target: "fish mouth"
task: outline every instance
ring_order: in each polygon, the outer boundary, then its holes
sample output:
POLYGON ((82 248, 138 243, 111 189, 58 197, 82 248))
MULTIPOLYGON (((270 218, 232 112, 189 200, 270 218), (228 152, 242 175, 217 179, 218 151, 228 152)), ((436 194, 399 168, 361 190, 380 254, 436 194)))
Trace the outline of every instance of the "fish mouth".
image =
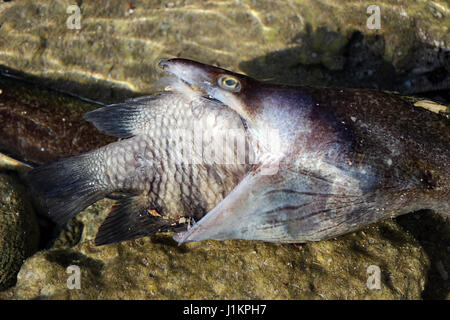
MULTIPOLYGON (((204 98, 221 103, 226 105, 223 101, 219 100, 214 93, 214 89, 213 84, 218 73, 217 70, 221 70, 221 69, 208 66, 194 61, 177 58, 172 59, 164 59, 159 62, 159 67, 172 75, 179 81, 186 85, 191 89, 201 94, 204 98)), ((204 219, 202 217, 199 221, 191 223, 190 219, 184 230, 174 230, 173 239, 180 245, 186 242, 193 241, 189 239, 192 232, 195 231, 204 219)))
MULTIPOLYGON (((173 59, 162 59, 158 64, 161 69, 171 74, 195 91, 200 93, 205 98, 221 103, 226 104, 218 98, 217 91, 214 85, 216 76, 217 76, 221 69, 202 64, 198 62, 186 59, 175 58, 173 59)), ((228 71, 224 70, 224 73, 228 71)))
MULTIPOLYGON (((195 61, 178 58, 162 60, 158 63, 160 68, 174 76, 177 80, 186 85, 191 89, 202 94, 203 97, 216 101, 236 112, 241 118, 246 130, 248 129, 247 120, 243 115, 245 115, 245 107, 242 103, 236 96, 238 91, 229 92, 223 89, 219 88, 218 81, 221 77, 226 76, 236 77, 241 80, 245 77, 224 69, 203 64, 195 61)), ((197 222, 190 223, 185 230, 174 230, 173 238, 180 245, 187 242, 199 241, 211 239, 220 240, 225 239, 234 232, 226 228, 223 222, 226 216, 222 214, 218 208, 219 204, 210 211, 197 222)), ((243 196, 247 195, 244 191, 243 196)))
POLYGON ((203 71, 204 65, 200 64, 201 63, 183 59, 176 58, 172 59, 164 59, 159 62, 159 67, 163 70, 174 75, 179 79, 192 86, 205 90, 209 87, 211 87, 211 78, 207 72, 203 71))

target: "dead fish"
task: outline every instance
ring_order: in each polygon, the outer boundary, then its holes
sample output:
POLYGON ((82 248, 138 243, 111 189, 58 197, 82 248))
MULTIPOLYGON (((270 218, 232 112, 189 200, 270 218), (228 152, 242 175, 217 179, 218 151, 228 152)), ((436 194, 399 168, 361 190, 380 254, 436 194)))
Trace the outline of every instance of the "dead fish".
MULTIPOLYGON (((171 188, 196 188, 186 199, 200 205, 190 211, 180 205, 180 193, 168 195, 164 192, 150 196, 153 186, 149 185, 142 195, 124 199, 100 227, 96 242, 100 244, 130 239, 163 230, 154 224, 162 219, 149 212, 161 197, 183 216, 192 217, 198 208, 208 208, 195 217, 201 220, 185 230, 175 229, 178 243, 211 239, 222 240, 231 238, 277 242, 305 242, 329 239, 364 227, 379 220, 426 208, 450 214, 450 126, 448 120, 440 115, 414 106, 410 100, 395 94, 363 89, 326 88, 269 84, 223 69, 184 59, 163 60, 159 65, 177 78, 173 91, 162 95, 176 94, 185 100, 177 110, 181 116, 174 121, 162 120, 153 114, 152 97, 88 113, 86 119, 94 123, 102 132, 124 138, 133 137, 77 157, 68 159, 31 171, 30 180, 36 190, 40 188, 50 207, 50 214, 62 223, 86 206, 113 191, 128 191, 134 185, 143 185, 148 176, 159 181, 185 171, 169 162, 169 158, 162 158, 167 167, 160 169, 136 165, 134 154, 142 154, 147 159, 158 162, 163 154, 178 154, 169 143, 161 144, 172 127, 195 127, 198 123, 190 116, 186 118, 186 106, 199 99, 204 102, 207 113, 223 110, 243 129, 249 154, 244 164, 232 163, 223 168, 213 165, 221 179, 212 180, 223 186, 208 194, 210 180, 204 181, 191 175, 189 180, 176 180, 171 188), (146 151, 155 145, 160 153, 146 151), (197 197, 207 201, 199 204, 197 197)), ((159 107, 160 112, 172 119, 177 113, 168 104, 159 107)))
POLYGON ((303 242, 324 240, 356 230, 379 220, 426 208, 450 214, 450 126, 448 120, 442 116, 414 106, 409 100, 398 95, 363 89, 323 88, 266 84, 243 75, 184 59, 174 59, 160 62, 163 68, 192 86, 196 86, 238 113, 244 119, 256 156, 256 163, 239 184, 211 211, 189 230, 176 238, 180 242, 234 238, 275 242, 303 242))
POLYGON ((164 231, 184 230, 191 221, 199 220, 235 187, 249 169, 249 149, 243 123, 238 114, 219 102, 204 96, 175 78, 164 80, 166 91, 151 96, 130 100, 124 103, 103 107, 85 114, 84 118, 95 125, 102 133, 124 139, 84 154, 55 162, 32 170, 27 177, 35 193, 44 198, 51 218, 62 225, 86 207, 98 200, 113 194, 119 201, 101 226, 95 240, 97 245, 132 239, 164 231), (222 161, 217 154, 227 155, 230 161, 222 161), (225 139, 229 139, 232 143, 225 144, 225 139), (248 153, 238 155, 239 150, 248 153), (239 149, 235 145, 244 147, 239 149))

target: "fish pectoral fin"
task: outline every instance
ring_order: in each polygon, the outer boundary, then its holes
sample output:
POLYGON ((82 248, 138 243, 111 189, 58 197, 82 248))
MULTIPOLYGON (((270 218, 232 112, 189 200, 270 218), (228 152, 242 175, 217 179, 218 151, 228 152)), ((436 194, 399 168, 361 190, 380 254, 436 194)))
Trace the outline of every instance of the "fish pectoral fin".
POLYGON ((273 175, 264 175, 259 172, 251 172, 213 209, 196 224, 176 239, 180 243, 212 239, 216 240, 235 239, 258 240, 273 242, 295 242, 316 241, 323 237, 329 237, 330 232, 342 233, 351 226, 352 220, 356 218, 366 205, 361 195, 351 193, 349 189, 339 186, 340 190, 336 192, 336 182, 314 173, 302 173, 286 170, 280 171, 273 175))
POLYGON ((154 210, 150 209, 144 198, 138 196, 120 200, 114 207, 100 227, 95 239, 95 245, 101 245, 130 240, 170 230, 174 221, 170 219, 165 219, 154 210))
POLYGON ((233 226, 236 222, 236 216, 241 212, 243 207, 250 204, 251 198, 250 192, 257 187, 258 183, 263 181, 264 177, 256 175, 258 174, 251 172, 220 202, 220 203, 203 217, 200 221, 183 233, 181 237, 175 235, 174 238, 180 244, 185 242, 200 241, 210 239, 221 240, 229 238, 233 238, 233 226))

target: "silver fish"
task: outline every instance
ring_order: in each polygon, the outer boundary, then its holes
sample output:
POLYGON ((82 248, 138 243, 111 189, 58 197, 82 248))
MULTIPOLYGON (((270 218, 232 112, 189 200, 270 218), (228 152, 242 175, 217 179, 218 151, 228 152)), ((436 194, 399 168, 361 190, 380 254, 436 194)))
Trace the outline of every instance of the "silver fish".
POLYGON ((125 139, 81 155, 68 158, 34 169, 27 175, 35 194, 43 198, 51 218, 62 226, 83 209, 110 194, 120 200, 100 227, 95 240, 97 245, 132 239, 164 231, 183 230, 192 222, 200 219, 228 194, 250 168, 249 162, 252 157, 243 123, 238 114, 219 102, 204 96, 177 79, 166 79, 164 92, 97 109, 85 114, 85 120, 92 122, 102 133, 125 139))
MULTIPOLYGON (((92 122, 104 133, 124 138, 133 137, 77 157, 67 159, 32 171, 29 178, 35 190, 41 187, 50 209, 50 215, 62 222, 75 215, 79 210, 109 193, 138 191, 139 195, 123 199, 102 225, 95 243, 100 244, 135 238, 164 230, 178 231, 175 238, 179 243, 209 239, 221 240, 231 238, 277 242, 302 242, 323 240, 356 230, 379 220, 426 208, 450 215, 450 124, 444 116, 414 106, 410 99, 395 94, 363 89, 324 88, 267 84, 239 74, 186 59, 161 60, 160 66, 176 78, 170 92, 87 113, 86 119, 92 122), (234 144, 224 144, 224 148, 233 154, 245 154, 245 161, 219 161, 211 165, 177 166, 171 162, 181 158, 183 164, 187 161, 176 147, 165 142, 179 136, 167 128, 194 128, 201 122, 187 110, 198 100, 219 121, 206 125, 208 130, 238 128, 244 144, 237 151, 234 144), (156 204, 166 217, 193 217, 201 219, 191 227, 172 229, 151 213, 156 204), (155 108, 154 99, 175 94, 184 101, 176 111, 169 104, 155 108), (142 165, 155 162, 165 164, 160 168, 142 165), (170 181, 170 187, 161 188, 165 183, 148 183, 155 181, 170 181), (209 176, 211 167, 219 178, 209 176), (135 159, 140 154, 145 161, 135 159), (182 192, 191 188, 196 192, 182 192)), ((220 146, 224 140, 219 138, 213 145, 220 146)))

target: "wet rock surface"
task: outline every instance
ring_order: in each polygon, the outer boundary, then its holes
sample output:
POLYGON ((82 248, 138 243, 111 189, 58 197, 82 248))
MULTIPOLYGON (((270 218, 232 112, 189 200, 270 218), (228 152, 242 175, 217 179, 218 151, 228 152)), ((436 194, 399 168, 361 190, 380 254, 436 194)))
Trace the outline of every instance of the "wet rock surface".
POLYGON ((179 246, 167 235, 163 234, 117 244, 95 247, 92 241, 86 241, 70 249, 56 249, 40 252, 26 261, 20 272, 14 296, 21 299, 235 299, 420 299, 429 264, 426 254, 414 238, 392 221, 387 221, 336 240, 301 245, 298 249, 291 245, 232 240, 222 242, 210 241, 179 246), (380 289, 368 289, 367 284, 367 268, 372 265, 380 266, 381 274, 380 289), (80 267, 80 289, 67 289, 73 282, 66 270, 71 264, 80 267))
MULTIPOLYGON (((80 2, 81 26, 80 30, 67 28, 69 1, 25 1, 0 2, 0 72, 17 75, 45 85, 106 103, 115 103, 151 92, 153 84, 162 75, 155 66, 160 57, 176 56, 190 58, 275 82, 373 88, 419 94, 448 103, 449 75, 450 24, 448 3, 437 2, 376 1, 381 11, 381 29, 367 29, 368 4, 357 0, 343 2, 315 0, 287 1, 282 4, 272 1, 185 1, 157 2, 116 0, 100 5, 93 2, 80 2)), ((102 247, 92 246, 96 230, 114 202, 104 200, 82 213, 66 228, 41 245, 42 251, 27 259, 19 274, 17 286, 0 292, 0 299, 24 298, 121 299, 211 298, 322 299, 450 299, 450 244, 449 219, 426 211, 383 222, 336 240, 302 245, 298 250, 291 245, 236 241, 194 243, 179 247, 166 234, 102 247), (66 268, 74 263, 81 269, 81 290, 68 290, 66 268), (379 266, 381 271, 381 290, 367 289, 367 268, 371 265, 379 266)), ((13 113, 19 123, 35 126, 43 134, 53 130, 60 139, 60 147, 48 135, 49 144, 36 149, 52 150, 49 155, 63 156, 93 148, 91 131, 63 130, 62 119, 72 114, 75 127, 82 125, 81 114, 93 106, 67 97, 53 98, 59 94, 13 88, 4 92, 14 104, 8 110, 0 105, 0 116, 13 113), (21 113, 32 110, 34 115, 21 113)), ((22 137, 34 147, 40 142, 29 129, 22 137)), ((0 190, 7 192, 10 181, 0 179, 0 190)), ((9 197, 1 206, 13 206, 16 202, 9 197)), ((7 225, 0 217, 0 231, 7 225)), ((13 236, 23 240, 18 230, 13 236)), ((19 191, 19 199, 28 199, 19 191)), ((49 156, 36 162, 49 161, 49 156)), ((9 128, 8 137, 15 137, 9 128)))
POLYGON ((24 188, 18 182, 14 177, 0 172, 0 291, 8 288, 15 284, 17 275, 24 260, 34 253, 37 250, 39 242, 39 231, 36 217, 31 205, 27 199, 24 188))
POLYGON ((237 71, 243 71, 256 78, 268 78, 283 82, 325 85, 358 86, 395 90, 407 93, 447 89, 449 85, 449 5, 438 1, 414 2, 384 0, 376 2, 380 13, 380 26, 373 28, 367 26, 369 17, 368 8, 371 4, 357 0, 347 1, 288 0, 281 3, 268 0, 256 1, 217 1, 181 0, 166 2, 116 0, 102 4, 84 2, 80 3, 80 29, 69 29, 67 22, 74 22, 74 16, 66 10, 73 3, 65 0, 54 3, 42 0, 36 1, 27 0, 2 3, 0 7, 0 64, 42 78, 52 86, 105 102, 116 102, 133 95, 133 92, 148 93, 151 86, 161 75, 155 66, 160 57, 175 56, 189 58, 237 71))

